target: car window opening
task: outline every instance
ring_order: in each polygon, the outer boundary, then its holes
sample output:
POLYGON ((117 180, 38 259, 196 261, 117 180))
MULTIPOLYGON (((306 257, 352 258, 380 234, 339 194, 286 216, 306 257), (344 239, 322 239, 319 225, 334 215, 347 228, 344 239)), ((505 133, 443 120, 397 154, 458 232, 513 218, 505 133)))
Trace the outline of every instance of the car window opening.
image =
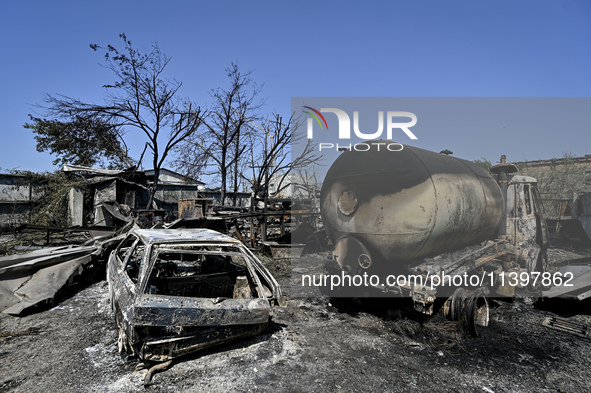
POLYGON ((255 298, 257 293, 256 285, 251 278, 247 268, 246 262, 241 254, 229 252, 225 253, 203 249, 197 250, 176 249, 171 247, 157 250, 153 268, 146 287, 146 293, 171 296, 210 298, 221 298, 248 299, 255 298))

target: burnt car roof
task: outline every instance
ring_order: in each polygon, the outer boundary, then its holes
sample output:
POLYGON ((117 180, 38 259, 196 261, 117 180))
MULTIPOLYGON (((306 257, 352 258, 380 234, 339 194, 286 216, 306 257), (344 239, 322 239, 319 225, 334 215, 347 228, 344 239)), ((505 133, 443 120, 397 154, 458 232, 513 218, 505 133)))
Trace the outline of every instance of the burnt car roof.
POLYGON ((195 229, 135 229, 132 233, 136 235, 145 243, 162 243, 183 241, 200 242, 205 242, 209 241, 235 243, 240 243, 238 240, 213 230, 201 228, 195 229))

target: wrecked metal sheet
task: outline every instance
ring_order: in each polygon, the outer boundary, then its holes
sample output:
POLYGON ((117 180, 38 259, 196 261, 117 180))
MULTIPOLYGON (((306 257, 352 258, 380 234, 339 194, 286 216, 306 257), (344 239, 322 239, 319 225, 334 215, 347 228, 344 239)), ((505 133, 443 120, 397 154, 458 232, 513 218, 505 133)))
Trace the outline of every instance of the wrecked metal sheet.
POLYGON ((18 315, 24 310, 41 302, 51 299, 68 281, 74 275, 86 264, 91 260, 93 252, 97 250, 96 246, 86 246, 82 247, 54 247, 47 249, 39 250, 26 254, 8 256, 0 259, 0 311, 13 315, 18 315))
POLYGON ((95 207, 99 205, 104 202, 109 202, 116 201, 116 186, 117 180, 113 180, 96 186, 94 198, 94 205, 95 207))
MULTIPOLYGON (((45 253, 41 252, 35 252, 35 257, 22 260, 18 260, 18 262, 0 268, 0 279, 10 277, 19 274, 29 274, 34 272, 37 270, 61 263, 94 252, 97 248, 94 246, 87 246, 83 247, 75 247, 64 250, 54 250, 45 253)), ((2 266, 2 262, 0 259, 0 266, 2 266)))
MULTIPOLYGON (((32 275, 24 277, 25 281, 16 290, 11 293, 3 290, 0 291, 0 306, 5 314, 18 315, 28 308, 45 301, 52 299, 55 295, 68 281, 75 274, 85 265, 91 261, 91 255, 87 255, 39 270, 32 275)), ((4 280, 0 280, 0 289, 4 286, 4 280)))
POLYGON ((121 213, 120 210, 119 204, 116 202, 104 202, 101 206, 110 214, 114 217, 122 221, 127 223, 131 222, 135 219, 132 215, 126 216, 121 213))
POLYGON ((50 247, 37 250, 24 254, 18 254, 2 257, 0 259, 0 268, 4 268, 4 267, 27 261, 52 254, 52 255, 56 255, 64 252, 68 252, 70 248, 69 246, 61 246, 57 247, 50 247))
POLYGON ((125 171, 119 170, 109 170, 105 169, 93 168, 85 166, 73 165, 69 165, 65 164, 62 169, 63 172, 86 172, 107 175, 116 175, 120 174, 125 173, 125 171))
POLYGON ((30 279, 32 275, 26 275, 22 276, 14 277, 0 280, 0 312, 1 312, 19 302, 21 300, 13 294, 30 279))
MULTIPOLYGON (((14 315, 18 315, 24 310, 39 303, 52 299, 60 289, 74 277, 81 273, 87 264, 93 260, 103 258, 109 249, 124 238, 127 234, 123 233, 114 237, 92 239, 82 246, 65 246, 45 248, 24 254, 7 256, 0 259, 0 312, 14 315)), ((134 226, 128 225, 121 231, 125 231, 134 226)))
MULTIPOLYGON (((591 270, 590 270, 578 276, 574 277, 574 279, 568 283, 570 286, 562 285, 556 286, 546 291, 542 292, 543 297, 551 298, 562 297, 575 298, 579 300, 583 300, 591 296, 591 270)), ((567 266, 565 269, 561 269, 561 271, 569 271, 567 266)))

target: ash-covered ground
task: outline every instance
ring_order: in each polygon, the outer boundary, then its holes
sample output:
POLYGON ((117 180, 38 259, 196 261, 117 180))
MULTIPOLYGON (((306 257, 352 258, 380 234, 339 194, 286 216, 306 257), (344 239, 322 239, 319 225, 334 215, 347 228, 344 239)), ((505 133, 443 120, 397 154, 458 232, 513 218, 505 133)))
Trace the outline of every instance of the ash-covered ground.
MULTIPOLYGON (((215 348, 176 362, 170 369, 154 375, 151 386, 144 388, 143 381, 148 370, 138 361, 122 361, 117 351, 117 329, 109 305, 106 281, 100 281, 66 296, 55 306, 20 318, 0 314, 0 392, 166 392, 192 391, 215 392, 459 392, 582 392, 591 390, 591 340, 541 326, 545 316, 564 315, 571 321, 591 325, 589 303, 551 305, 550 309, 530 298, 521 298, 511 301, 492 301, 489 327, 480 329, 481 337, 464 334, 454 324, 439 320, 421 321, 406 318, 403 305, 395 301, 355 301, 344 299, 312 298, 291 298, 286 308, 276 308, 272 325, 262 335, 215 348)), ((567 260, 591 255, 585 247, 567 247, 550 249, 550 261, 559 267, 567 260)), ((266 262, 289 296, 291 288, 291 270, 288 262, 266 260, 266 262)))

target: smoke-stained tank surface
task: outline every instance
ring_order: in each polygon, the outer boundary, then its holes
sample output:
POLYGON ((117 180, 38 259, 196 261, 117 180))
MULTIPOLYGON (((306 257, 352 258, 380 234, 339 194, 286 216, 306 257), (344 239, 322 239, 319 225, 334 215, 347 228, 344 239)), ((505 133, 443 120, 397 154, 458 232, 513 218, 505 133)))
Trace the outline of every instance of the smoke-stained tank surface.
POLYGON ((392 141, 372 141, 366 143, 372 147, 367 151, 347 151, 341 154, 328 171, 322 186, 321 197, 321 209, 324 225, 331 240, 336 245, 335 254, 341 267, 366 269, 380 260, 390 267, 395 267, 387 262, 402 262, 456 250, 494 237, 502 218, 503 206, 501 191, 496 181, 486 170, 472 162, 406 145, 401 151, 390 151, 384 147, 392 141), (351 261, 344 264, 345 252, 351 261))

